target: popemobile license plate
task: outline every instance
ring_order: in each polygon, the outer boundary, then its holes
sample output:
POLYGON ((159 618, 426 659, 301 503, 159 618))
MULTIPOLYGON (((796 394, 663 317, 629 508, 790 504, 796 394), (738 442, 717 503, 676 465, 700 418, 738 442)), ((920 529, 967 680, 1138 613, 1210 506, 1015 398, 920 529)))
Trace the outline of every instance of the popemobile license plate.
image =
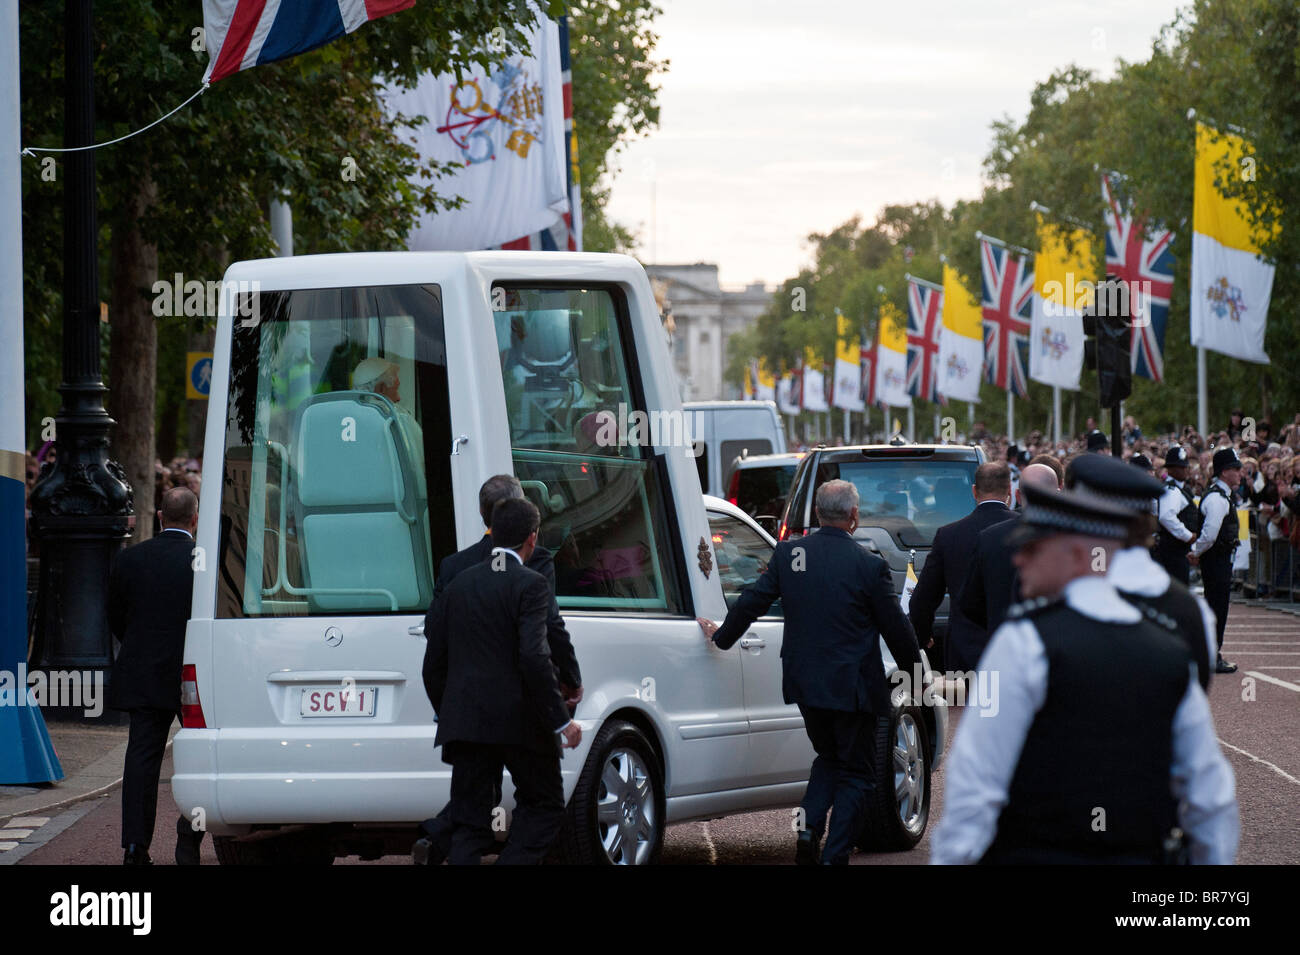
POLYGON ((377 688, 370 686, 303 687, 301 694, 300 713, 303 718, 354 717, 374 717, 377 688))

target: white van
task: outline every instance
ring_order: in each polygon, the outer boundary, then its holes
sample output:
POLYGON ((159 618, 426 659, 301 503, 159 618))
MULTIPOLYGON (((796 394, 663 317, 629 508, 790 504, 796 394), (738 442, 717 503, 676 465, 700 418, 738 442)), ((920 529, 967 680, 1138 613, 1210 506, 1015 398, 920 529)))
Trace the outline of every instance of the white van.
MULTIPOLYGON (((450 770, 433 746, 435 718, 422 686, 423 622, 439 560, 481 537, 477 489, 490 474, 513 472, 542 513, 540 542, 555 553, 558 598, 584 673, 583 744, 562 762, 569 818, 558 852, 569 861, 627 863, 654 861, 668 823, 798 803, 813 757, 797 709, 781 701, 779 615, 757 622, 743 648, 724 653, 708 648, 695 618, 723 619, 726 607, 721 570, 733 588, 757 575, 772 539, 752 526, 735 531, 750 547, 738 562, 719 551, 686 435, 670 425, 681 409, 653 294, 641 266, 624 256, 556 253, 347 253, 242 262, 229 268, 217 330, 192 613, 184 655, 183 728, 175 737, 173 792, 183 813, 201 810, 222 862, 331 862, 336 855, 408 852, 419 821, 440 811, 448 796, 450 770), (664 423, 651 446, 601 435, 599 415, 654 411, 664 423)), ((896 713, 880 732, 922 739, 889 754, 896 785, 881 781, 895 811, 876 820, 888 842, 913 845, 925 827, 930 771, 941 757, 947 717, 941 707, 914 707, 900 692, 896 713)))
POLYGON ((786 452, 785 434, 780 415, 774 401, 705 401, 685 403, 691 435, 702 449, 696 461, 701 484, 706 494, 726 498, 735 460, 746 455, 781 454, 786 452))

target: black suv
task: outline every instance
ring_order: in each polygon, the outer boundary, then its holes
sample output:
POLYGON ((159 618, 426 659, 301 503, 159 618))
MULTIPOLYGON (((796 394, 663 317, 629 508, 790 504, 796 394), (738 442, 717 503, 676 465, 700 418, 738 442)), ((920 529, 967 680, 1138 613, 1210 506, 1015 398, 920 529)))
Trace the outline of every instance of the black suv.
MULTIPOLYGON (((795 473, 778 531, 780 541, 801 536, 819 526, 813 505, 816 489, 828 480, 843 479, 855 484, 859 494, 859 526, 854 536, 864 546, 886 559, 891 569, 896 595, 903 591, 909 554, 915 550, 914 568, 919 576, 937 528, 968 515, 975 505, 971 490, 977 466, 986 460, 981 448, 957 445, 900 445, 819 447, 808 452, 795 473)), ((946 630, 948 614, 947 597, 936 613, 936 630, 946 630)))

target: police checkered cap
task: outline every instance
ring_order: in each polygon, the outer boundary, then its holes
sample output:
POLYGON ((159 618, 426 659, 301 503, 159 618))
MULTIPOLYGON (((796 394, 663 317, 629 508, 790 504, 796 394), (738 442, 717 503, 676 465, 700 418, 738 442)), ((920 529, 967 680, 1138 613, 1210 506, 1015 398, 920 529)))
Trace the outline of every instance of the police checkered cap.
POLYGON ((1105 501, 1094 495, 1080 494, 1078 490, 1055 491, 1022 485, 1021 490, 1026 503, 1020 526, 1012 533, 1012 540, 1018 546, 1031 540, 1064 534, 1122 540, 1127 537, 1134 513, 1130 508, 1105 501))
POLYGON ((1153 476, 1114 457, 1089 455, 1075 458, 1067 472, 1065 485, 1081 498, 1112 506, 1118 506, 1137 513, 1150 513, 1151 501, 1160 495, 1163 489, 1153 476))

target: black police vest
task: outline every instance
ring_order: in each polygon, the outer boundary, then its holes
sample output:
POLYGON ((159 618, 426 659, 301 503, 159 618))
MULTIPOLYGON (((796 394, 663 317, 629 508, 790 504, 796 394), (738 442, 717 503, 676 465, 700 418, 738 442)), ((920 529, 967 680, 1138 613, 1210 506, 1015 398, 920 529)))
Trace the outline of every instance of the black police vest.
POLYGON ((1203 524, 1205 517, 1204 506, 1212 494, 1221 497, 1228 503, 1228 510, 1224 517, 1214 542, 1203 554, 1203 559, 1216 560, 1230 560, 1239 538, 1239 525, 1235 508, 1230 498, 1216 483, 1202 496, 1201 503, 1200 518, 1203 524))
MULTIPOLYGON (((1164 483, 1164 489, 1174 488, 1184 497, 1184 506, 1177 512, 1176 517, 1194 536, 1200 533, 1201 521, 1201 514, 1191 495, 1185 488, 1181 488, 1171 478, 1164 483)), ((1162 527, 1158 527, 1154 550, 1157 555, 1168 558, 1176 557, 1184 559, 1192 541, 1182 542, 1169 533, 1162 527)))
POLYGON ((1195 597, 1178 581, 1171 578, 1169 588, 1163 593, 1154 597, 1130 593, 1120 590, 1120 595, 1160 626, 1168 628, 1171 624, 1185 644, 1197 667, 1198 679, 1203 689, 1208 689, 1211 671, 1203 620, 1195 597), (1163 622, 1158 618, 1162 615, 1166 617, 1163 622))
POLYGON ((1173 717, 1187 689, 1190 658, 1186 647, 1173 633, 1143 619, 1131 625, 1094 621, 1058 602, 1029 614, 1047 654, 1048 682, 1044 703, 1030 727, 985 863, 1119 862, 1160 862, 1163 841, 1177 822, 1177 806, 1170 789, 1173 717))

